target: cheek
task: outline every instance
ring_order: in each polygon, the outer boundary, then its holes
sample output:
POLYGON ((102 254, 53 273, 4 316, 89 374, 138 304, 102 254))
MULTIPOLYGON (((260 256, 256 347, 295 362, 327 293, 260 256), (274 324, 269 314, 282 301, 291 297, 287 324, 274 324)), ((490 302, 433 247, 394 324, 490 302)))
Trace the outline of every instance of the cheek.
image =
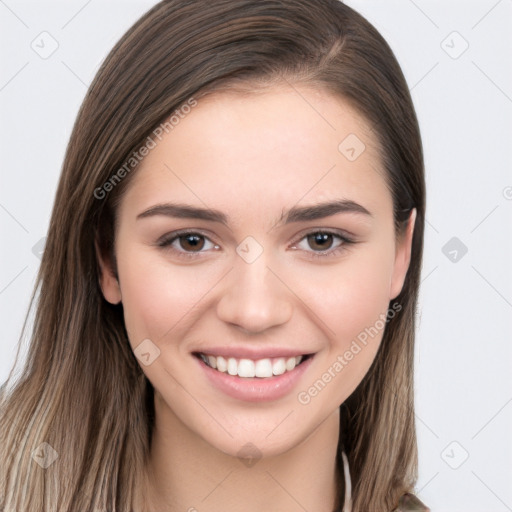
MULTIPOLYGON (((370 247, 366 250, 360 250, 341 264, 325 270, 315 275, 316 291, 313 295, 315 311, 323 321, 326 327, 325 333, 331 341, 332 349, 342 352, 348 349, 354 339, 364 338, 364 333, 376 325, 382 330, 382 314, 386 314, 389 303, 390 281, 392 273, 393 252, 391 247, 376 251, 370 247)), ((378 343, 380 337, 374 336, 378 343)))
POLYGON ((389 287, 391 272, 390 259, 379 255, 360 253, 358 258, 351 259, 346 265, 341 265, 322 277, 317 275, 315 281, 323 291, 314 295, 314 310, 324 325, 324 333, 329 342, 319 359, 314 379, 310 382, 311 386, 298 395, 299 402, 304 405, 314 401, 316 411, 329 410, 342 404, 358 386, 368 371, 377 353, 386 325, 386 315, 389 304, 389 287), (325 393, 321 392, 325 387, 329 390, 325 393))
POLYGON ((122 300, 126 325, 132 345, 136 345, 144 339, 148 338, 157 343, 171 331, 175 333, 182 330, 194 314, 194 305, 198 303, 212 285, 207 277, 208 273, 202 272, 200 280, 197 272, 191 267, 176 267, 166 263, 165 258, 155 252, 154 248, 147 248, 141 249, 135 247, 131 250, 119 251, 120 254, 129 255, 118 258, 118 268, 121 281, 122 300))

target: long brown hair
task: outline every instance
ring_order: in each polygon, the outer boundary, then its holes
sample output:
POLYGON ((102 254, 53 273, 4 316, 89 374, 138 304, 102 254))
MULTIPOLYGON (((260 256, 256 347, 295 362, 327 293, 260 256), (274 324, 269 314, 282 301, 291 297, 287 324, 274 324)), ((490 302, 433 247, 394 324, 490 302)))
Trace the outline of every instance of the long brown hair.
MULTIPOLYGON (((404 213, 417 208, 410 267, 397 302, 401 312, 388 322, 378 354, 365 378, 341 408, 338 468, 342 476, 341 448, 347 453, 351 469, 354 512, 388 511, 395 507, 401 494, 412 490, 416 480, 417 460, 413 398, 413 355, 416 307, 423 243, 425 196, 422 147, 417 120, 406 82, 390 47, 371 24, 339 0, 165 0, 156 5, 134 24, 109 53, 92 83, 77 116, 64 161, 43 256, 30 307, 36 306, 29 350, 22 372, 11 387, 3 386, 0 425, 0 510, 91 512, 99 510, 130 512, 149 452, 154 417, 153 390, 131 350, 124 324, 122 306, 106 303, 101 292, 95 240, 103 254, 112 256, 117 204, 138 167, 131 161, 149 135, 176 110, 205 94, 234 88, 252 90, 277 83, 306 84, 327 90, 349 102, 371 125, 380 144, 382 162, 393 198, 398 236, 402 232, 404 213), (54 464, 36 464, 37 456, 48 462, 58 456, 54 464)), ((340 496, 345 488, 340 477, 340 496)))

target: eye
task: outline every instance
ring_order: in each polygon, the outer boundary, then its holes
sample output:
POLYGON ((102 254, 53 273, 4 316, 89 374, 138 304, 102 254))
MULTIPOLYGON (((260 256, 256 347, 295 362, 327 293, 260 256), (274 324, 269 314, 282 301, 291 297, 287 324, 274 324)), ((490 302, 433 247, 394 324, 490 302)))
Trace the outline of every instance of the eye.
POLYGON ((180 257, 193 257, 197 254, 213 249, 219 249, 220 247, 212 242, 210 239, 201 233, 190 231, 183 231, 185 232, 174 233, 167 235, 158 241, 157 246, 170 249, 180 257))
POLYGON ((305 239, 308 245, 315 250, 319 250, 323 251, 331 249, 333 247, 335 235, 331 233, 321 232, 315 232, 306 236, 305 239))
POLYGON ((308 257, 321 258, 338 255, 345 250, 347 245, 355 243, 356 242, 347 236, 347 235, 335 232, 323 230, 316 230, 308 233, 299 240, 299 243, 295 243, 291 248, 296 249, 298 248, 311 254, 308 257))

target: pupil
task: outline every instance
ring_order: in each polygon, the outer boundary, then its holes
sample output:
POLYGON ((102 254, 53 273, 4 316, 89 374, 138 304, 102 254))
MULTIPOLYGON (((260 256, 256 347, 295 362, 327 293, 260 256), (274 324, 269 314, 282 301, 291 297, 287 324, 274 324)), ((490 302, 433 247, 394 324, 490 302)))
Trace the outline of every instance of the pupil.
POLYGON ((308 236, 308 241, 311 247, 315 249, 314 245, 318 246, 317 248, 321 250, 325 250, 329 248, 332 244, 332 234, 326 233, 317 233, 308 236), (325 244, 329 241, 330 243, 325 244))
POLYGON ((204 239, 202 236, 198 235, 186 235, 181 238, 186 240, 184 248, 183 244, 184 245, 182 242, 182 248, 187 249, 186 245, 188 244, 190 246, 189 248, 195 249, 199 249, 200 251, 204 245, 204 239))

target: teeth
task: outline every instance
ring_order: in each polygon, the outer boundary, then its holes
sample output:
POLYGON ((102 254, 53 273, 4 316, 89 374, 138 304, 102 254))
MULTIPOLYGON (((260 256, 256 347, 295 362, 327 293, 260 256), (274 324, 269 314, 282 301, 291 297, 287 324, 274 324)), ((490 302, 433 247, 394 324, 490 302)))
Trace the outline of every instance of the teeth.
POLYGON ((294 369, 296 365, 296 361, 295 357, 291 357, 286 360, 286 370, 290 371, 294 369))
POLYGON ((265 378, 284 374, 287 371, 291 371, 303 360, 303 356, 297 356, 286 358, 271 358, 256 360, 246 359, 226 358, 219 356, 200 354, 201 359, 210 367, 224 373, 234 376, 238 376, 244 378, 250 378, 254 377, 265 378))
POLYGON ((255 376, 261 378, 268 377, 272 377, 273 373, 273 368, 272 363, 270 359, 264 359, 256 361, 255 366, 255 376))
POLYGON ((255 375, 255 365, 254 361, 247 359, 241 359, 238 364, 238 373, 237 371, 238 376, 247 378, 256 376, 255 375))
POLYGON ((229 358, 228 361, 227 367, 227 371, 231 376, 237 375, 238 369, 238 365, 236 359, 232 358, 229 358))
POLYGON ((273 375, 280 375, 286 372, 286 360, 283 358, 279 358, 273 362, 272 368, 273 370, 273 375))
MULTIPOLYGON (((216 359, 216 369, 222 372, 226 372, 227 370, 227 362, 224 358, 220 356, 216 358, 213 356, 210 357, 212 357, 215 359, 216 359)), ((215 368, 213 365, 209 365, 211 366, 215 368)))

